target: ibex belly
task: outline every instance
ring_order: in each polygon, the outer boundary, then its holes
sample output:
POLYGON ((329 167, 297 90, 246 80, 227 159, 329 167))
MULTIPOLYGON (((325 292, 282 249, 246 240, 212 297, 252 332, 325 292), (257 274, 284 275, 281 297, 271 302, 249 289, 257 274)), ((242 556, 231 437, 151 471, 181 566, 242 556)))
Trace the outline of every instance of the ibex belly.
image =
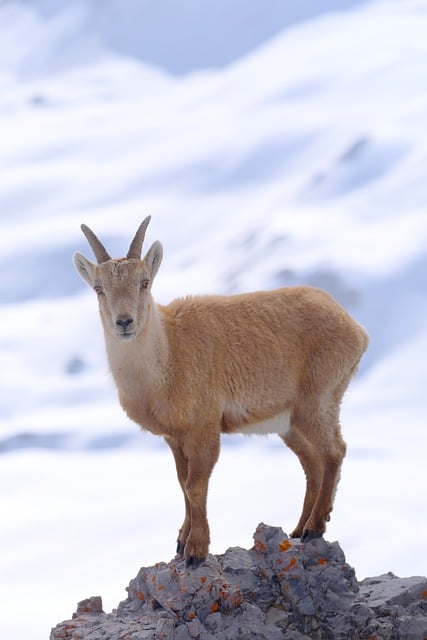
POLYGON ((290 426, 290 415, 289 411, 282 412, 271 418, 259 421, 256 421, 247 409, 237 404, 227 406, 224 412, 222 424, 224 433, 241 433, 247 435, 257 434, 259 435, 278 434, 283 436, 288 433, 290 426))
POLYGON ((289 412, 284 412, 270 419, 250 424, 239 428, 237 432, 247 435, 256 434, 260 435, 277 434, 282 436, 286 435, 289 430, 290 422, 290 417, 289 412))

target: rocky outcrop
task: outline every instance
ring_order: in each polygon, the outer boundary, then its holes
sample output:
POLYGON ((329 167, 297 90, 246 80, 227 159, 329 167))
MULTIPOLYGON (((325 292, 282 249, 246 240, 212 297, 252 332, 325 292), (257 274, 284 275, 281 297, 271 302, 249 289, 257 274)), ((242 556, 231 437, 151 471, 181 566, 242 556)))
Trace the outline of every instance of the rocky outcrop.
POLYGON ((423 577, 399 578, 390 573, 358 582, 353 568, 348 565, 339 544, 319 539, 304 543, 288 538, 280 528, 259 524, 254 535, 254 546, 249 551, 235 546, 219 556, 209 555, 205 563, 196 569, 186 569, 183 561, 178 559, 141 569, 127 589, 129 597, 110 613, 103 613, 101 597, 93 597, 80 602, 72 620, 60 623, 51 632, 50 640, 69 638, 75 640, 244 640, 248 639, 269 640, 349 640, 362 638, 366 640, 425 640, 427 636, 427 579, 423 577))

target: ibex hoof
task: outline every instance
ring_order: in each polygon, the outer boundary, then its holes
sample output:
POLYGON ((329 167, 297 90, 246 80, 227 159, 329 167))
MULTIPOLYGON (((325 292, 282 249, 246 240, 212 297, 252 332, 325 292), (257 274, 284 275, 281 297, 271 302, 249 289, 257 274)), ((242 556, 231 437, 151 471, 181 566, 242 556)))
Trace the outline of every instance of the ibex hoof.
POLYGON ((205 557, 199 558, 193 557, 195 556, 191 556, 185 560, 185 567, 187 568, 196 569, 198 568, 204 563, 206 559, 205 557))
POLYGON ((323 532, 306 530, 307 531, 304 531, 301 537, 301 542, 308 542, 312 540, 320 538, 324 535, 321 533, 323 532))
POLYGON ((182 556, 184 555, 184 549, 185 545, 179 539, 177 542, 177 546, 176 553, 177 555, 182 556))

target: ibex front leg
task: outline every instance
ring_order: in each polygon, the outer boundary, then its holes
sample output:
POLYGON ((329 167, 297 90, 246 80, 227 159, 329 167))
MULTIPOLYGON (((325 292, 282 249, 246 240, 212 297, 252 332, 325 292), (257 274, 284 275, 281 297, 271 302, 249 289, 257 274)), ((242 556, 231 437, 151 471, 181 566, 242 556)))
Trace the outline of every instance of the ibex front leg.
POLYGON ((184 555, 187 566, 197 567, 206 558, 209 547, 209 527, 207 519, 207 496, 209 479, 219 454, 220 442, 219 433, 213 433, 202 429, 195 437, 187 434, 185 438, 179 439, 166 438, 174 454, 178 478, 184 494, 185 504, 185 518, 178 535, 177 553, 184 555))
POLYGON ((178 555, 183 555, 186 541, 191 528, 191 517, 189 500, 188 500, 185 489, 188 473, 188 462, 184 454, 182 446, 173 438, 166 437, 165 439, 171 449, 174 456, 177 474, 180 485, 183 492, 185 504, 185 516, 183 524, 180 529, 178 534, 176 551, 178 555))

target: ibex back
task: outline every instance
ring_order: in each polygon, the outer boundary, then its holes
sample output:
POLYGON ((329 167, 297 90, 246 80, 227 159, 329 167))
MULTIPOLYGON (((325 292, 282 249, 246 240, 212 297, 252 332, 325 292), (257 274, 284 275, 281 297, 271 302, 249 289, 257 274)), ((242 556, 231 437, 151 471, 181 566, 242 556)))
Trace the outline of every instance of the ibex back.
POLYGON ((301 286, 230 296, 196 296, 175 300, 166 306, 156 305, 150 290, 162 259, 162 245, 156 241, 141 261, 141 252, 149 216, 140 226, 125 258, 112 259, 94 233, 83 224, 82 229, 94 252, 98 265, 78 253, 73 257, 78 272, 97 293, 109 364, 117 387, 121 405, 132 420, 153 433, 163 436, 173 452, 178 477, 185 499, 185 518, 178 535, 177 553, 185 556, 187 566, 197 566, 208 554, 209 532, 206 509, 208 482, 219 454, 221 433, 277 433, 299 458, 306 476, 306 491, 300 520, 291 535, 306 541, 321 536, 329 519, 346 446, 342 438, 339 422, 340 401, 368 343, 367 334, 330 295, 316 288, 301 286))

